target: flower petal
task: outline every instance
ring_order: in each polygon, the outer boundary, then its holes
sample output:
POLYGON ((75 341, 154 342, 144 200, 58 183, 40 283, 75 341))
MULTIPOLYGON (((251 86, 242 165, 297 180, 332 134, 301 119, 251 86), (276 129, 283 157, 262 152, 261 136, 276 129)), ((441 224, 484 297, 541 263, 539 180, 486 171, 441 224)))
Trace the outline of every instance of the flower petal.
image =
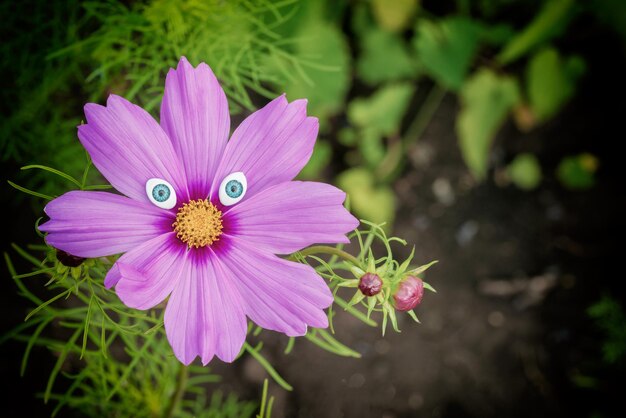
POLYGON ((167 305, 164 318, 166 334, 176 356, 183 364, 189 364, 199 355, 203 364, 207 364, 215 354, 224 361, 231 362, 237 357, 245 340, 247 329, 247 323, 239 295, 229 275, 210 249, 190 252, 192 258, 173 291, 167 305))
POLYGON ((185 199, 188 195, 185 175, 171 142, 159 124, 143 109, 118 96, 112 95, 108 98, 106 107, 91 103, 85 105, 85 113, 88 123, 78 126, 78 137, 89 153, 95 166, 116 189, 130 198, 144 202, 149 202, 145 189, 146 182, 151 178, 164 179, 173 185, 179 198, 185 199))
POLYGON ((342 206, 346 196, 344 192, 330 185, 322 183, 293 181, 269 187, 251 198, 233 207, 225 214, 231 229, 229 233, 237 236, 269 252, 286 254, 294 252, 315 243, 345 243, 349 242, 345 234, 358 226, 359 221, 342 206))
POLYGON ((128 252, 121 257, 110 270, 105 280, 105 284, 109 287, 116 283, 116 292, 120 299, 129 307, 142 310, 150 309, 164 300, 172 291, 179 280, 187 259, 185 246, 176 238, 174 233, 167 233, 155 238, 128 252))
POLYGON ((245 312, 255 323, 264 328, 285 333, 289 336, 300 336, 305 334, 308 326, 323 328, 328 327, 328 319, 323 309, 329 307, 333 300, 332 293, 323 279, 310 266, 287 261, 270 254, 263 253, 248 243, 235 237, 230 237, 232 245, 225 247, 218 253, 220 259, 236 279, 237 288, 242 298, 245 312))
POLYGON ((293 179, 309 160, 318 131, 319 124, 317 119, 306 115, 306 100, 297 100, 289 104, 283 94, 248 117, 242 123, 234 132, 224 151, 224 155, 213 182, 211 195, 214 202, 218 192, 217 188, 225 177, 234 172, 243 172, 247 179, 248 188, 244 200, 267 187, 293 179))
POLYGON ((211 183, 227 142, 230 126, 230 117, 226 96, 215 76, 207 64, 201 62, 195 70, 185 57, 182 57, 176 70, 171 69, 167 76, 161 111, 160 123, 171 140, 178 155, 184 166, 188 178, 191 199, 206 198, 209 193, 211 183))
POLYGON ((44 210, 51 220, 38 227, 42 231, 47 232, 46 241, 49 245, 79 257, 98 257, 111 255, 127 251, 163 233, 168 229, 174 218, 172 213, 158 208, 154 205, 138 202, 123 196, 105 192, 83 191, 71 191, 51 201, 44 210))

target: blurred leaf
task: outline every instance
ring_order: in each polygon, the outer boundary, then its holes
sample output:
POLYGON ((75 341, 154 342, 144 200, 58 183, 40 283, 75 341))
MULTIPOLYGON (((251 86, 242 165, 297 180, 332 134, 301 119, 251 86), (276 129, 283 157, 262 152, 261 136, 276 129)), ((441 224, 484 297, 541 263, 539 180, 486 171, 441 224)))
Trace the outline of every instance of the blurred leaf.
POLYGON ((626 39, 626 2, 623 0, 593 0, 587 3, 589 8, 602 22, 606 24, 622 36, 624 42, 626 39))
POLYGON ((409 53, 404 41, 397 35, 378 29, 372 29, 365 32, 360 36, 361 44, 361 53, 357 62, 357 73, 362 80, 369 84, 375 84, 381 82, 395 80, 405 77, 411 77, 415 75, 417 71, 417 66, 415 60, 409 53))
POLYGON ((382 135, 390 135, 399 131, 401 121, 406 111, 415 89, 411 83, 403 83, 399 84, 391 84, 379 89, 370 98, 359 98, 355 99, 349 104, 347 112, 349 120, 354 126, 371 129, 382 135))
POLYGON ((358 144, 359 150, 362 156, 368 165, 373 168, 378 166, 384 158, 386 154, 386 149, 380 132, 373 128, 367 128, 359 131, 358 144))
POLYGON ((602 346, 605 361, 611 364, 615 364, 626 356, 626 315, 621 305, 614 297, 605 295, 603 298, 588 308, 587 313, 591 318, 595 319, 596 325, 604 332, 605 336, 602 346))
POLYGON ((315 145, 313 153, 309 161, 299 174, 298 177, 304 179, 319 179, 321 173, 328 165, 332 156, 332 146, 326 141, 318 140, 315 145))
POLYGON ((502 23, 490 26, 482 25, 481 40, 490 45, 499 46, 507 42, 515 35, 515 30, 508 24, 502 23))
POLYGON ((306 97, 309 102, 309 113, 320 118, 322 126, 326 119, 342 109, 350 82, 349 70, 350 66, 350 55, 346 39, 337 26, 322 20, 312 19, 305 23, 301 30, 296 36, 295 53, 299 58, 315 63, 306 67, 306 77, 301 74, 295 74, 292 80, 288 82, 285 88, 290 100, 306 97))
POLYGON ((507 76, 499 76, 487 69, 481 69, 466 82, 461 91, 462 108, 457 118, 456 127, 460 142, 460 147, 466 163, 477 179, 483 179, 486 173, 489 151, 496 132, 505 119, 510 110, 520 99, 518 84, 515 78, 507 76))
POLYGON ((381 223, 385 222, 389 225, 392 225, 395 215, 395 196, 391 188, 387 186, 375 186, 375 180, 371 171, 363 168, 352 168, 341 173, 337 179, 337 185, 349 195, 351 207, 359 217, 366 218, 374 223, 381 223))
POLYGON ((337 134, 337 138, 339 143, 347 147, 351 147, 357 144, 357 134, 355 130, 351 127, 346 127, 339 130, 337 134))
POLYGON ((395 0, 391 1, 387 0, 372 0, 372 11, 376 20, 381 27, 387 30, 395 32, 400 31, 407 28, 419 6, 419 0, 395 0))
POLYGON ((583 190, 592 187, 595 183, 595 173, 599 165, 598 159, 594 155, 587 153, 583 153, 575 156, 569 156, 562 159, 557 169, 557 176, 560 182, 567 188, 577 190, 583 190))
POLYGON ((570 378, 575 385, 582 388, 596 388, 598 385, 598 379, 594 377, 581 374, 579 371, 576 371, 571 374, 570 378))
POLYGON ((528 63, 527 72, 528 95, 533 113, 538 120, 545 120, 555 115, 566 102, 575 92, 575 82, 584 69, 584 64, 580 58, 573 57, 564 62, 556 49, 552 48, 546 48, 536 53, 528 63))
POLYGON ((465 17, 451 17, 437 23, 422 19, 418 22, 413 43, 417 51, 419 60, 429 74, 443 86, 456 91, 461 87, 477 49, 481 31, 480 25, 465 17))
POLYGON ((350 14, 350 21, 352 30, 360 37, 365 35, 368 32, 374 30, 376 24, 373 19, 370 13, 369 5, 365 3, 361 2, 357 2, 352 6, 352 10, 350 14))
POLYGON ((540 184, 542 177, 541 168, 535 156, 529 153, 521 153, 507 166, 507 173, 512 182, 521 189, 526 190, 531 190, 536 188, 540 184))
POLYGON ((560 33, 564 30, 573 14, 575 4, 574 0, 552 0, 545 3, 543 7, 530 23, 516 36, 509 41, 497 57, 497 61, 504 65, 508 64, 523 56, 542 43, 547 41, 560 33))

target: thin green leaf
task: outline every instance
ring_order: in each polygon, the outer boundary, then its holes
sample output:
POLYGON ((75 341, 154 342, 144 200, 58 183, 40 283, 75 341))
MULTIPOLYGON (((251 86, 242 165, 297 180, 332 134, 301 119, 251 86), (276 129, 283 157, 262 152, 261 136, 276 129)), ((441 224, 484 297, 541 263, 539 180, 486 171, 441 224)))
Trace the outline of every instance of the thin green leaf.
POLYGON ((75 342, 80 335, 82 329, 77 329, 63 346, 56 363, 51 373, 47 383, 46 388, 44 395, 44 402, 47 403, 51 395, 52 387, 61 368, 64 363, 67 356, 70 352, 75 350, 75 342))
POLYGON ((244 342, 243 348, 261 365, 274 380, 278 384, 284 389, 288 391, 292 391, 293 387, 285 380, 263 356, 246 342, 244 342))
POLYGON ((21 170, 40 169, 57 175, 71 182, 80 188, 82 184, 77 180, 71 176, 59 170, 47 166, 35 164, 33 165, 28 165, 20 168, 21 170))
POLYGON ((370 326, 375 327, 378 325, 377 322, 369 318, 364 314, 354 307, 349 305, 348 302, 337 296, 336 295, 335 301, 339 306, 352 315, 366 324, 370 326))
POLYGON ((24 193, 47 200, 53 200, 55 197, 43 194, 43 193, 36 192, 16 184, 11 181, 7 180, 8 183, 14 188, 24 193))
POLYGON ((27 321, 34 315, 38 312, 47 307, 52 303, 61 298, 69 296, 71 293, 71 289, 69 289, 65 291, 58 294, 40 305, 34 309, 28 314, 24 320, 25 321, 27 321))

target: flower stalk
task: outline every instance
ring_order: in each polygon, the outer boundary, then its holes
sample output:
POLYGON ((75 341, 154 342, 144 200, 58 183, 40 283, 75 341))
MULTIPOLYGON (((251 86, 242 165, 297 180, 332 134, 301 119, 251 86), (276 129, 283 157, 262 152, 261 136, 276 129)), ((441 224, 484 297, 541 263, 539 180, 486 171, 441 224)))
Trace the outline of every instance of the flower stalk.
POLYGON ((173 418, 175 415, 184 396, 186 389, 188 378, 188 367, 182 363, 180 363, 179 371, 178 371, 174 393, 168 406, 164 413, 163 418, 173 418))

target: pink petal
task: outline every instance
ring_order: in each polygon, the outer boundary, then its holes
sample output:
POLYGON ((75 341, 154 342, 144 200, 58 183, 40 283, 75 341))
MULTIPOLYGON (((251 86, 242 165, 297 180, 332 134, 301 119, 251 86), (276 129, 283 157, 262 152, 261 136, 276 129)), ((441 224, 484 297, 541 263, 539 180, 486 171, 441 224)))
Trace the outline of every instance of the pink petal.
POLYGON ((168 339, 177 358, 185 364, 189 364, 199 355, 205 366, 215 354, 224 361, 231 362, 237 357, 245 340, 247 329, 247 323, 241 304, 240 297, 232 281, 232 277, 225 270, 213 252, 209 249, 192 252, 193 256, 192 262, 188 263, 168 302, 165 313, 165 328, 168 339))
POLYGON ((187 261, 186 248, 176 237, 172 232, 157 237, 126 253, 118 260, 110 270, 105 280, 105 285, 109 286, 116 284, 116 293, 125 305, 136 309, 145 310, 153 307, 160 303, 169 295, 180 278, 183 269, 187 261))
POLYGON ((149 202, 145 189, 146 182, 151 178, 164 179, 173 185, 179 199, 187 198, 187 185, 184 171, 171 142, 161 127, 146 111, 118 96, 112 95, 108 98, 106 107, 91 103, 85 105, 85 113, 88 123, 78 127, 78 137, 89 153, 95 166, 117 190, 136 201, 149 202))
POLYGON ((207 64, 201 63, 195 70, 185 57, 182 57, 176 70, 171 69, 167 76, 161 111, 161 125, 173 143, 180 160, 184 163, 184 167, 189 183, 191 199, 206 198, 210 190, 210 185, 227 143, 230 126, 228 103, 224 92, 215 76, 207 64))
POLYGON ((323 183, 292 181, 269 187, 230 209, 225 215, 232 229, 231 233, 268 252, 286 254, 294 252, 315 243, 345 243, 349 242, 345 234, 358 226, 359 222, 342 205, 346 196, 344 192, 332 186, 323 183))
POLYGON ((310 266, 287 261, 270 254, 263 253, 250 244, 238 238, 232 237, 232 245, 219 252, 220 259, 236 278, 237 288, 242 298, 245 312, 255 323, 264 328, 281 332, 291 336, 300 336, 305 334, 308 326, 323 328, 328 327, 328 319, 323 309, 331 305, 333 297, 326 283, 310 266))
POLYGON ((224 155, 213 182, 211 195, 214 201, 222 180, 231 173, 240 171, 244 173, 247 179, 248 187, 244 200, 248 199, 258 192, 270 186, 292 180, 309 160, 318 131, 319 124, 316 118, 306 116, 306 100, 297 100, 289 104, 284 95, 277 98, 245 119, 233 134, 225 149, 224 155))
POLYGON ((167 231, 174 219, 173 214, 148 203, 138 202, 123 196, 104 192, 82 191, 71 191, 51 201, 44 209, 50 220, 38 228, 47 233, 46 240, 49 245, 79 257, 98 257, 111 255, 127 251, 167 231))

